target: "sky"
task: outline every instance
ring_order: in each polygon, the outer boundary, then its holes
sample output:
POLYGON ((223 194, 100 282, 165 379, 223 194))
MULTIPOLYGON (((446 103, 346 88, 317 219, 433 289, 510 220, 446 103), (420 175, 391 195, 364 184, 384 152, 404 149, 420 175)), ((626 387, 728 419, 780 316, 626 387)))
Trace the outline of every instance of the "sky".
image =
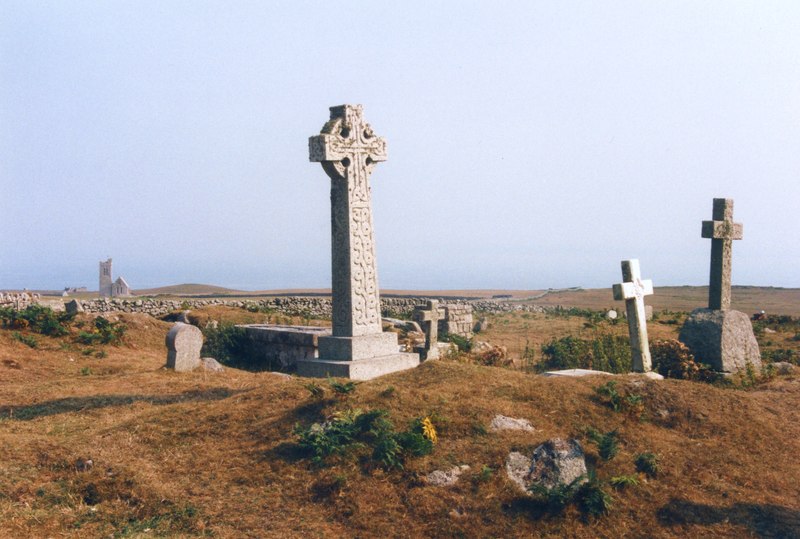
POLYGON ((330 287, 330 181, 318 163, 309 163, 307 141, 328 120, 330 105, 363 104, 365 120, 388 142, 388 160, 377 164, 371 179, 379 281, 383 289, 530 289, 609 286, 621 280, 620 260, 639 258, 643 275, 657 286, 708 284, 710 241, 700 237, 701 221, 711 219, 712 198, 734 198, 735 221, 744 223, 744 239, 733 246, 733 285, 800 287, 800 7, 797 1, 580 1, 283 1, 279 2, 3 0, 0 4, 0 289, 60 289, 71 285, 97 289, 98 261, 113 257, 115 278, 123 275, 133 289, 184 283, 203 283, 250 290, 330 287))

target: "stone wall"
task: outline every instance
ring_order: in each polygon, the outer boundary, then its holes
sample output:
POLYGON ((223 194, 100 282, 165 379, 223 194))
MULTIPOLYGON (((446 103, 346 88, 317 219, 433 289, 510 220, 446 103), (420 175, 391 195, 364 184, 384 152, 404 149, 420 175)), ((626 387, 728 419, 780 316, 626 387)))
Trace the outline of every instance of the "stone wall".
MULTIPOLYGON (((201 299, 196 298, 178 299, 140 298, 104 298, 89 300, 78 300, 85 312, 96 313, 121 312, 132 312, 145 313, 154 316, 162 316, 170 312, 216 305, 256 309, 268 309, 280 314, 306 316, 314 318, 331 318, 331 299, 326 297, 290 296, 246 300, 217 298, 201 299)), ((524 305, 517 302, 509 302, 486 300, 470 300, 432 297, 394 298, 381 298, 381 308, 384 316, 410 316, 414 306, 424 305, 427 299, 437 299, 449 306, 465 305, 476 311, 491 313, 514 312, 546 312, 556 308, 533 305, 524 305)), ((455 318, 459 317, 457 308, 452 307, 455 318)))
POLYGON ((438 324, 438 330, 440 335, 444 338, 448 335, 458 335, 467 338, 471 338, 473 334, 473 309, 472 305, 464 303, 448 303, 440 307, 440 318, 438 324))

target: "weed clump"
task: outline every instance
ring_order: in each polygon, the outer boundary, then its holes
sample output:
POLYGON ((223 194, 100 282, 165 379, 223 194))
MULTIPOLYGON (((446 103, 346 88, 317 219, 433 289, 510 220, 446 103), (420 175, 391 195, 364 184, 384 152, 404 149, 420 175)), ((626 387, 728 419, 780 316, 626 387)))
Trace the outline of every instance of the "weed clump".
POLYGON ((99 315, 93 322, 94 328, 90 331, 80 331, 75 339, 81 344, 87 345, 102 344, 109 344, 116 345, 120 344, 124 335, 127 330, 127 326, 120 322, 112 322, 99 315))
POLYGON ((609 407, 616 412, 626 412, 636 416, 641 417, 644 412, 644 405, 643 396, 629 392, 625 389, 617 389, 617 380, 612 380, 600 386, 595 387, 594 390, 600 399, 602 403, 609 407))
POLYGON ((388 411, 380 409, 365 411, 352 409, 334 413, 330 419, 322 423, 315 423, 307 427, 295 426, 294 431, 299 448, 310 457, 314 464, 323 465, 330 457, 352 453, 364 453, 371 448, 369 459, 386 469, 402 469, 406 458, 429 454, 437 440, 437 433, 429 417, 415 419, 407 430, 398 432, 388 417, 388 411))
POLYGON ((637 471, 643 473, 649 477, 653 478, 657 476, 660 471, 659 457, 655 454, 650 452, 639 453, 635 458, 635 464, 637 471))

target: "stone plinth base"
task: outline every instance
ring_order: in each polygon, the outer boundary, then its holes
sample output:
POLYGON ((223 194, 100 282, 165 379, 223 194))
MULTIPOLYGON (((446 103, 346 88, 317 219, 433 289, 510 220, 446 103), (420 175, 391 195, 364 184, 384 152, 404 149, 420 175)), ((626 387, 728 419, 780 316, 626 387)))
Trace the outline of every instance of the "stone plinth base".
POLYGON ((325 336, 319 338, 319 357, 326 360, 341 361, 353 361, 395 354, 399 351, 397 333, 387 332, 373 334, 351 337, 325 336))
POLYGON ((331 328, 308 326, 288 326, 261 324, 238 325, 244 329, 247 336, 245 353, 253 364, 269 368, 285 370, 293 368, 299 360, 313 359, 318 357, 318 340, 331 334, 331 328))
POLYGON ((417 354, 399 352, 397 334, 389 332, 351 337, 325 336, 319 338, 319 359, 297 361, 297 372, 298 376, 317 377, 340 377, 361 380, 366 380, 394 372, 413 368, 419 365, 420 361, 417 354))
POLYGON ((754 335, 749 317, 744 313, 732 310, 695 309, 689 316, 680 331, 679 340, 689 348, 697 361, 710 365, 714 371, 732 373, 746 368, 748 362, 754 369, 761 369, 761 358, 758 344, 754 335))
POLYGON ((297 362, 297 372, 299 376, 320 378, 331 377, 347 378, 357 380, 368 380, 394 372, 410 369, 418 366, 420 362, 418 354, 394 352, 396 353, 379 357, 368 358, 352 361, 338 361, 321 359, 313 360, 302 360, 297 362))

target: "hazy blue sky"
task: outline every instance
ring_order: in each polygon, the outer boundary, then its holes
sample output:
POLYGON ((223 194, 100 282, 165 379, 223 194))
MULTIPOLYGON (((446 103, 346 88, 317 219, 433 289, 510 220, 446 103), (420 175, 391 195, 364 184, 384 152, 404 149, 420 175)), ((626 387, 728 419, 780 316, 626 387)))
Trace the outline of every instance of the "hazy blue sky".
POLYGON ((710 242, 700 237, 701 220, 710 218, 713 197, 735 198, 735 219, 744 223, 744 240, 734 244, 733 283, 800 287, 800 2, 673 1, 599 2, 532 1, 356 2, 1 1, 0 14, 0 288, 97 287, 97 261, 113 256, 115 272, 136 288, 190 282, 256 289, 330 286, 329 180, 317 163, 308 163, 307 138, 319 132, 332 105, 360 102, 375 132, 388 140, 389 160, 378 165, 371 179, 380 283, 383 288, 489 288, 604 287, 620 280, 620 259, 639 257, 644 275, 659 284, 707 284, 710 242))

